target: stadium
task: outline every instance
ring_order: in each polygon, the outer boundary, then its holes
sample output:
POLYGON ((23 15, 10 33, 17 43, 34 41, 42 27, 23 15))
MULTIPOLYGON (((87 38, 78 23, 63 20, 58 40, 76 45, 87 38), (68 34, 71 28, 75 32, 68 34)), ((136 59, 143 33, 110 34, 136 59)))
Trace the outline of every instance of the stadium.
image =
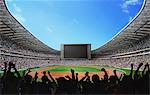
POLYGON ((0 70, 1 68, 0 75, 1 79, 0 86, 3 90, 0 90, 2 94, 20 94, 18 93, 32 94, 34 95, 38 93, 39 95, 44 93, 50 95, 51 93, 55 95, 55 91, 58 94, 91 94, 91 95, 96 94, 149 94, 149 74, 150 52, 150 0, 144 0, 144 3, 140 11, 134 19, 128 24, 114 37, 104 45, 96 49, 91 51, 91 56, 90 60, 88 59, 61 59, 61 51, 56 50, 46 45, 38 39, 31 34, 28 30, 15 19, 9 11, 5 3, 5 0, 0 0, 0 70), (43 88, 41 87, 35 89, 40 92, 33 91, 29 91, 33 89, 28 85, 26 87, 24 86, 19 90, 7 85, 6 83, 10 82, 14 82, 16 81, 11 81, 4 79, 10 76, 6 75, 11 72, 10 68, 16 68, 13 72, 17 69, 21 76, 20 77, 24 78, 23 83, 28 78, 34 78, 40 81, 43 79, 43 73, 45 77, 48 76, 54 81, 56 78, 58 86, 59 82, 70 81, 65 83, 57 87, 50 87, 52 89, 56 90, 47 92, 47 88, 49 90, 49 86, 45 86, 44 90, 38 90, 43 88), (115 80, 116 76, 122 78, 123 74, 125 76, 128 83, 124 84, 124 86, 119 86, 123 89, 115 90, 116 85, 107 86, 108 90, 101 88, 103 90, 97 90, 96 86, 92 87, 96 90, 88 90, 93 88, 85 87, 84 83, 73 84, 75 83, 68 80, 74 81, 79 80, 85 78, 85 82, 87 82, 86 86, 89 85, 90 79, 94 79, 94 74, 97 80, 97 74, 102 80, 104 75, 104 80, 110 77, 110 83, 115 84, 111 80, 119 81, 115 80), (135 74, 133 80, 127 79, 131 74, 132 69, 135 74), (130 87, 136 84, 137 88, 133 87, 131 90, 130 87), (148 70, 144 77, 144 71, 148 68, 148 70), (143 77, 140 76, 139 72, 143 74, 143 77), (8 63, 10 67, 5 67, 8 63), (4 88, 8 86, 7 90, 4 88), (65 88, 66 84, 68 87, 65 88), (134 67, 132 68, 132 63, 134 67), (6 72, 7 68, 9 70, 6 72), (44 71, 46 71, 46 75, 44 71))

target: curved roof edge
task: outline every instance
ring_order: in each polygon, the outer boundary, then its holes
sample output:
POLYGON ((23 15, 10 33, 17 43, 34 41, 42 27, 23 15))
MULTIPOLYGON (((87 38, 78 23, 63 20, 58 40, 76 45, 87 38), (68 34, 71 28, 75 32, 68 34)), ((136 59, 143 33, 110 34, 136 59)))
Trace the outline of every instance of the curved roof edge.
POLYGON ((61 52, 59 51, 54 49, 48 46, 34 36, 22 25, 21 25, 9 11, 6 5, 6 4, 5 0, 0 0, 0 34, 7 37, 12 41, 13 41, 18 44, 29 49, 41 52, 56 54, 58 54, 61 52))
POLYGON ((107 42, 102 46, 97 49, 93 50, 92 53, 93 54, 97 54, 104 53, 112 51, 116 51, 115 50, 120 48, 126 45, 132 44, 136 42, 149 35, 150 34, 150 0, 144 0, 141 10, 138 13, 134 18, 134 19, 127 24, 124 28, 113 37, 112 38, 112 39, 107 42), (149 31, 146 30, 148 30, 149 28, 149 31))

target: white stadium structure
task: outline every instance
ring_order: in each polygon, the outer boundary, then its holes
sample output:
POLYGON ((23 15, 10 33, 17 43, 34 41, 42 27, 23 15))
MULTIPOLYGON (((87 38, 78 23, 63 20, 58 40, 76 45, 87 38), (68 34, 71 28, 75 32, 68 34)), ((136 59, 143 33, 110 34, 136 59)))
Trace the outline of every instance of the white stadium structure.
MULTIPOLYGON (((137 65, 142 62, 143 63, 150 63, 150 0, 144 0, 144 2, 143 6, 141 10, 133 20, 124 28, 113 38, 104 45, 95 50, 92 51, 92 59, 90 60, 60 60, 60 51, 51 48, 43 43, 35 37, 26 29, 12 16, 10 12, 9 12, 4 0, 0 0, 0 63, 2 63, 5 61, 12 61, 17 64, 17 68, 19 69, 24 68, 29 68, 34 67, 45 66, 53 64, 97 64, 108 65, 118 67, 130 67, 131 62, 135 65, 137 65)), ((3 64, 0 64, 0 68, 3 67, 3 64)))

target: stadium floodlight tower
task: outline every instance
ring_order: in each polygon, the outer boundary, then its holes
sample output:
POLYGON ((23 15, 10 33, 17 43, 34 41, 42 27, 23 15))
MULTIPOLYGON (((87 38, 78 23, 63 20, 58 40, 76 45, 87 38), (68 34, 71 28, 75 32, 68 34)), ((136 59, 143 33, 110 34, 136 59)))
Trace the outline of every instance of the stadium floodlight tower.
POLYGON ((90 61, 91 57, 91 44, 61 44, 61 59, 89 59, 90 61))

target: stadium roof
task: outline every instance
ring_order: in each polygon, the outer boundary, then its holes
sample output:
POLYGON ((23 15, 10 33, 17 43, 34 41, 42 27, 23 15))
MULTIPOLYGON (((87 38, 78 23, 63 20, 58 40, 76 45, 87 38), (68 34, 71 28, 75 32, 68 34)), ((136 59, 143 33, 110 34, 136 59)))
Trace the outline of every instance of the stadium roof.
MULTIPOLYGON (((92 51, 93 54, 97 54, 104 53, 109 51, 113 51, 115 50, 123 47, 134 43, 150 35, 150 0, 145 0, 142 8, 138 15, 123 29, 113 38, 104 45, 97 49, 92 51)), ((0 0, 0 35, 2 35, 13 41, 18 44, 26 48, 40 52, 44 52, 49 53, 58 54, 61 52, 49 47, 40 41, 35 37, 26 29, 14 18, 8 10, 7 8, 4 0, 0 0)))

